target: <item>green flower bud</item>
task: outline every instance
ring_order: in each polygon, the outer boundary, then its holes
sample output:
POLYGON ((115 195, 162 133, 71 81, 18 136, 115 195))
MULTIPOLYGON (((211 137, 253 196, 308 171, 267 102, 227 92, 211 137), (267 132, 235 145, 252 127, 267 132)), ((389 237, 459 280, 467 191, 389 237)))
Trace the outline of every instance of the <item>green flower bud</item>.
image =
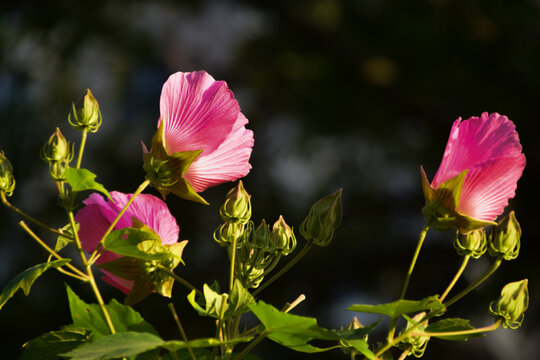
POLYGON ((520 246, 521 228, 517 220, 513 211, 511 211, 508 215, 501 220, 496 227, 490 237, 488 251, 491 256, 504 259, 505 260, 514 260, 519 254, 520 246))
POLYGON ((6 194, 8 197, 12 195, 15 187, 15 180, 13 174, 13 167, 9 161, 4 155, 2 151, 0 151, 0 191, 6 194))
MULTIPOLYGON (((399 344, 398 347, 404 350, 409 350, 408 355, 412 355, 418 358, 422 357, 425 351, 428 342, 430 338, 429 336, 424 336, 421 335, 417 336, 410 336, 402 340, 399 344)), ((414 322, 408 321, 405 332, 406 331, 413 327, 413 326, 425 316, 426 312, 421 312, 413 317, 414 322)), ((427 320, 421 324, 417 327, 417 331, 422 332, 429 325, 427 320)))
POLYGON ((217 228, 214 234, 214 240, 221 246, 228 246, 236 240, 237 244, 241 241, 238 241, 243 238, 244 232, 244 224, 227 222, 217 228))
POLYGON ((263 219, 258 227, 254 231, 252 237, 252 247, 259 249, 269 249, 273 248, 273 245, 271 237, 271 233, 269 228, 264 219, 263 219))
POLYGON ((296 246, 296 240, 293 229, 286 224, 282 216, 280 216, 278 220, 274 223, 271 235, 272 244, 277 251, 286 256, 294 250, 296 246))
POLYGON ((244 189, 242 181, 240 180, 235 187, 228 192, 224 203, 220 210, 220 214, 224 222, 239 222, 244 224, 248 222, 251 217, 251 204, 250 200, 251 196, 244 189))
POLYGON ((41 149, 41 157, 46 161, 50 162, 55 161, 59 161, 64 160, 70 156, 70 152, 69 145, 67 141, 59 129, 60 128, 56 128, 56 130, 45 145, 41 149))
POLYGON ((300 225, 300 232, 303 237, 308 240, 312 240, 316 244, 320 246, 326 246, 331 242, 333 235, 335 229, 340 225, 342 216, 342 207, 341 203, 342 195, 342 190, 340 189, 334 193, 326 196, 316 202, 311 208, 307 216, 300 225))
POLYGON ((505 328, 516 329, 520 327, 524 318, 524 313, 528 307, 529 297, 527 285, 529 280, 525 279, 520 281, 509 283, 501 290, 501 295, 497 300, 490 303, 489 312, 494 318, 503 320, 502 326, 505 328))
POLYGON ((76 129, 89 131, 93 133, 97 131, 101 124, 102 118, 98 103, 97 101, 88 88, 81 104, 72 103, 72 110, 68 117, 69 123, 76 129))
POLYGON ((65 171, 69 163, 73 158, 73 152, 70 148, 68 142, 58 128, 49 139, 49 141, 41 148, 40 155, 43 160, 49 162, 49 171, 52 177, 57 180, 63 180, 65 171))
POLYGON ((485 252, 487 248, 487 241, 485 233, 483 229, 478 229, 469 232, 465 234, 458 232, 455 239, 454 243, 454 247, 460 256, 464 256, 468 255, 476 259, 482 256, 485 252))

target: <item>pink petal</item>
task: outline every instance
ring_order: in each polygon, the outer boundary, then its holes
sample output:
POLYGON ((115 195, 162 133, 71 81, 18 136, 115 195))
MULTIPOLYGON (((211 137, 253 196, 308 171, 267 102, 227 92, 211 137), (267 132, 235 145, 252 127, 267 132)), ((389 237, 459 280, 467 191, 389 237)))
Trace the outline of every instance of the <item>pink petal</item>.
POLYGON ((525 164, 525 158, 522 153, 518 157, 493 160, 480 164, 469 171, 464 181, 459 205, 457 209, 460 213, 465 214, 473 218, 481 220, 492 221, 499 215, 503 213, 504 209, 508 204, 508 200, 514 197, 518 179, 521 177, 525 164))
POLYGON ((215 81, 212 76, 203 71, 186 73, 178 72, 170 76, 163 87, 160 103, 161 120, 164 124, 165 146, 169 153, 185 151, 203 150, 203 154, 213 152, 222 143, 232 130, 240 112, 239 106, 232 92, 224 81, 215 81))
POLYGON ((498 158, 511 157, 515 157, 521 154, 521 147, 515 126, 506 116, 502 116, 496 113, 490 115, 485 111, 480 118, 474 117, 464 121, 460 118, 454 122, 441 164, 431 184, 433 188, 437 189, 440 184, 477 164, 498 158))
POLYGON ((191 164, 184 176, 189 182, 196 192, 200 192, 209 187, 217 185, 224 182, 233 181, 246 175, 251 168, 249 160, 254 142, 252 130, 248 130, 243 126, 248 122, 244 115, 240 113, 231 134, 216 150, 210 153, 204 153, 191 164))
MULTIPOLYGON (((149 194, 139 194, 123 216, 121 221, 128 221, 128 224, 118 228, 128 227, 132 227, 132 217, 135 217, 156 232, 160 237, 163 244, 173 244, 178 241, 179 229, 175 219, 170 212, 166 204, 161 199, 149 194)), ((117 192, 111 192, 111 197, 115 200, 115 204, 118 210, 117 215, 127 203, 133 194, 125 194, 117 192)))
MULTIPOLYGON (((96 193, 92 194, 84 201, 85 207, 78 211, 74 219, 80 224, 79 235, 83 249, 92 253, 112 222, 131 198, 132 194, 125 194, 114 191, 110 193, 115 203, 106 200, 96 193)), ((132 226, 132 218, 135 217, 155 231, 160 237, 163 244, 172 244, 178 241, 179 229, 175 219, 170 213, 166 205, 161 199, 149 194, 140 194, 133 202, 114 228, 119 229, 132 226)), ((103 280, 126 293, 132 288, 133 282, 120 278, 105 271, 101 270, 104 274, 103 280)), ((95 263, 99 264, 117 259, 121 256, 105 250, 95 263)))

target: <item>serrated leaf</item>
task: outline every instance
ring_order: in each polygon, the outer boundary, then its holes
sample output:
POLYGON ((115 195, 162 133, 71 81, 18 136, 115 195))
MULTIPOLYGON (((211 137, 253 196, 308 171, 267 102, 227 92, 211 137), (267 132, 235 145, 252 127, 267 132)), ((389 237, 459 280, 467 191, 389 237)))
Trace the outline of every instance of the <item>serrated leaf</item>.
POLYGON ((31 287, 37 278, 50 268, 58 268, 68 263, 71 259, 62 259, 36 265, 27 269, 12 279, 4 288, 0 296, 0 310, 8 300, 16 293, 18 289, 22 289, 25 295, 29 294, 31 287))
POLYGON ((71 326, 65 326, 62 330, 50 332, 32 340, 23 345, 23 353, 19 360, 58 360, 60 354, 70 351, 92 340, 92 332, 88 329, 71 326))
POLYGON ((264 326, 268 333, 267 337, 272 340, 280 344, 296 351, 310 353, 320 352, 330 350, 336 348, 337 346, 322 348, 311 345, 308 342, 314 339, 327 340, 340 340, 339 336, 333 332, 318 326, 315 318, 299 316, 282 312, 260 300, 258 303, 249 305, 251 310, 264 326))
MULTIPOLYGON (((93 331, 96 338, 111 334, 104 317, 101 309, 98 304, 88 304, 81 300, 67 285, 68 301, 74 326, 87 328, 93 331)), ((141 315, 130 307, 123 305, 112 299, 110 303, 105 306, 108 312, 117 332, 124 332, 128 331, 145 332, 157 334, 154 328, 143 319, 141 315)))
POLYGON ((68 182, 71 187, 73 191, 95 190, 102 193, 112 200, 109 193, 103 185, 95 181, 96 175, 90 171, 86 169, 66 168, 65 173, 66 182, 68 182))
POLYGON ((347 310, 358 312, 382 314, 393 318, 398 317, 404 314, 412 313, 422 311, 440 310, 444 307, 437 297, 433 296, 417 301, 409 300, 400 300, 389 303, 376 305, 369 305, 359 304, 351 305, 347 310))
POLYGON ((97 339, 91 343, 85 344, 77 348, 61 355, 74 360, 101 360, 135 356, 136 355, 154 349, 166 342, 156 335, 148 333, 130 332, 120 332, 113 335, 105 336, 97 339))
POLYGON ((424 331, 431 336, 439 338, 445 340, 458 341, 463 340, 467 340, 473 337, 481 337, 486 335, 481 333, 467 334, 445 335, 437 335, 437 333, 454 332, 472 330, 476 329, 470 325, 469 320, 465 319, 457 318, 448 318, 429 324, 424 331))

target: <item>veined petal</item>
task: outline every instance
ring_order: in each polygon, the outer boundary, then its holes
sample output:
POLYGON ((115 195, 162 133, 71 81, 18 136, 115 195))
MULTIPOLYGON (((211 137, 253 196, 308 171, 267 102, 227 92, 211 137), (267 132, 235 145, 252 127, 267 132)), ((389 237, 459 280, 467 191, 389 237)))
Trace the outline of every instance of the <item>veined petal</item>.
POLYGON ((493 220, 504 211, 509 199, 514 197, 518 179, 520 178, 525 166, 525 157, 522 153, 517 157, 491 160, 473 167, 468 173, 464 182, 457 211, 476 219, 489 221, 493 220))
MULTIPOLYGON (((129 228, 132 224, 131 218, 135 217, 156 232, 160 237, 163 244, 173 244, 178 241, 179 229, 175 219, 170 212, 166 204, 161 199, 149 194, 140 194, 135 199, 121 219, 129 220, 129 228)), ((119 212, 127 203, 133 194, 126 194, 112 191, 111 196, 114 200, 119 212)))
POLYGON ((240 108, 232 92, 224 81, 217 81, 204 71, 186 73, 178 72, 170 76, 163 86, 160 103, 161 120, 164 124, 165 147, 170 154, 176 152, 200 150, 207 153, 214 151, 229 135, 240 113, 240 108))
POLYGON ((497 113, 489 114, 485 111, 480 118, 474 117, 464 121, 460 118, 453 123, 449 139, 439 168, 431 184, 435 189, 442 183, 460 173, 464 170, 470 169, 477 164, 498 158, 515 157, 521 154, 521 147, 515 126, 508 118, 497 113))
POLYGON ((253 132, 243 126, 248 122, 244 115, 240 113, 233 131, 230 135, 215 151, 206 154, 203 152, 200 157, 195 160, 188 169, 184 176, 189 182, 196 192, 200 192, 209 187, 214 186, 227 181, 233 181, 246 175, 251 168, 249 161, 254 143, 253 132))

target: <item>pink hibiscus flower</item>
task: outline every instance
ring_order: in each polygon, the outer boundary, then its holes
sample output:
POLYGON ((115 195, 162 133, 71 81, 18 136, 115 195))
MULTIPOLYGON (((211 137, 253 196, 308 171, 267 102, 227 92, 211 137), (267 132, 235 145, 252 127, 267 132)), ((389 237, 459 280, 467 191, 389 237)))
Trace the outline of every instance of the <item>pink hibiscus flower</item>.
POLYGON ((461 231, 470 231, 472 227, 481 227, 491 223, 504 211, 509 199, 514 197, 518 179, 521 177, 526 162, 515 126, 508 118, 497 113, 489 114, 485 112, 479 117, 472 117, 467 120, 457 119, 453 124, 443 158, 433 181, 429 185, 423 173, 424 183, 424 192, 426 196, 426 206, 429 200, 435 200, 458 217, 457 226, 461 231))
MULTIPOLYGON (((79 210, 74 218, 80 224, 79 235, 83 249, 89 252, 93 252, 104 234, 112 222, 131 198, 132 194, 125 194, 113 191, 110 195, 114 203, 104 199, 101 195, 93 193, 84 201, 85 207, 79 210)), ((179 228, 174 217, 170 213, 166 205, 161 199, 149 194, 139 194, 116 225, 115 230, 132 226, 132 218, 134 217, 156 232, 160 236, 163 245, 177 243, 179 232, 179 228)), ((133 286, 133 282, 111 274, 105 270, 101 270, 104 274, 102 280, 128 294, 133 286)), ((117 259, 121 256, 106 250, 97 260, 97 265, 117 259)))
POLYGON ((178 72, 170 76, 163 87, 160 102, 160 118, 158 122, 158 130, 152 141, 152 148, 150 152, 143 143, 145 169, 150 168, 149 178, 153 184, 164 196, 170 192, 191 200, 206 202, 195 193, 201 192, 209 187, 244 177, 251 168, 249 160, 254 142, 252 131, 245 128, 248 121, 242 113, 233 93, 224 81, 217 81, 204 71, 186 73, 178 72), (167 161, 167 165, 163 165, 163 161, 167 161))

